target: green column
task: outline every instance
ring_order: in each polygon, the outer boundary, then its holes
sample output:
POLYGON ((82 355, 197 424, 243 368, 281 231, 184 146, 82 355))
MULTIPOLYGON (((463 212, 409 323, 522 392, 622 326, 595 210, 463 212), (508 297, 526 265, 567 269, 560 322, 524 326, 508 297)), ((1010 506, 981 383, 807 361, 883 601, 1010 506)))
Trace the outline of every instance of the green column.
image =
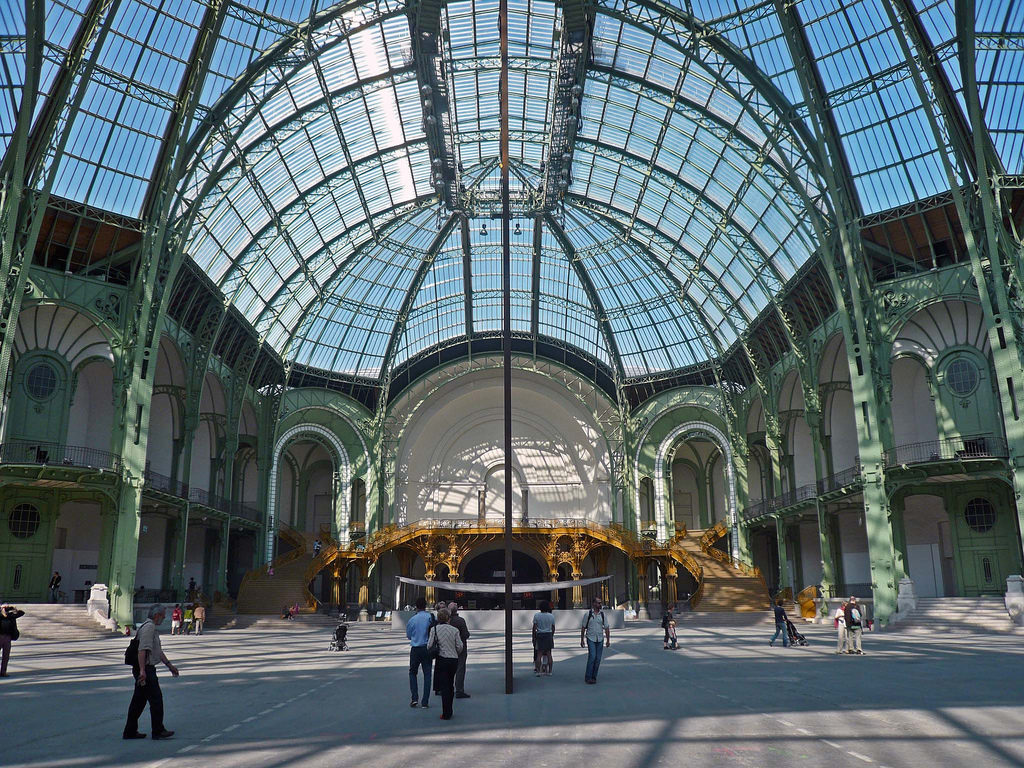
POLYGON ((172 583, 172 587, 175 591, 179 601, 184 601, 187 582, 185 575, 185 564, 186 560, 189 518, 189 506, 187 502, 182 509, 178 524, 179 538, 177 542, 176 556, 172 583))
POLYGON ((752 564, 747 528, 741 524, 741 512, 747 506, 748 496, 748 484, 747 465, 748 449, 745 435, 737 430, 731 435, 731 442, 736 499, 736 527, 738 538, 738 546, 740 559, 747 564, 752 564))
POLYGON ((834 597, 836 588, 836 570, 831 529, 827 515, 827 505, 817 499, 815 503, 819 534, 819 543, 821 555, 821 564, 822 568, 821 587, 825 597, 834 597))
POLYGON ((111 604, 111 615, 119 627, 134 624, 133 605, 140 522, 141 498, 141 482, 123 482, 116 517, 116 524, 110 553, 108 586, 111 604))
POLYGON ((786 547, 786 526, 781 515, 774 516, 776 531, 776 537, 779 568, 779 590, 792 586, 788 563, 786 547))
POLYGON ((216 588, 223 597, 227 595, 228 570, 230 538, 230 517, 221 525, 219 545, 219 558, 216 584, 216 588))
POLYGON ((97 583, 110 585, 111 573, 111 559, 114 543, 117 521, 117 510, 113 503, 106 502, 101 505, 101 529, 97 570, 97 583))

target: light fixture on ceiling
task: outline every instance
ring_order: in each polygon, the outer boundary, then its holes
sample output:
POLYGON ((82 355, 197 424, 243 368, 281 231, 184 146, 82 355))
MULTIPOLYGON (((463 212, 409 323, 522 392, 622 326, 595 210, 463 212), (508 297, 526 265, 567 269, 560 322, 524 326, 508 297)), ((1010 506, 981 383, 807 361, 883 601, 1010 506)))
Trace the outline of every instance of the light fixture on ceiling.
POLYGON ((515 225, 515 228, 513 234, 517 236, 521 235, 522 233, 519 222, 517 221, 515 225))
POLYGON ((484 237, 488 236, 487 235, 487 229, 486 222, 482 222, 480 227, 479 234, 484 237))

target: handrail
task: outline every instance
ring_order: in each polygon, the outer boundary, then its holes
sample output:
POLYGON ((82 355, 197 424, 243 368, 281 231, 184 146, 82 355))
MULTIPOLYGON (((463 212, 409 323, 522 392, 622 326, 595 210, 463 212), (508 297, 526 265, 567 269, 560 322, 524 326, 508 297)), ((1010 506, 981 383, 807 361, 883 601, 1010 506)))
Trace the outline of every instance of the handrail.
POLYGON ((943 461, 957 461, 966 459, 1009 458, 1007 441, 1000 437, 989 435, 967 435, 960 437, 913 443, 893 447, 884 452, 885 464, 887 468, 916 464, 943 461))
POLYGON ((168 494, 183 499, 187 499, 189 495, 189 486, 183 482, 161 474, 147 468, 144 473, 144 481, 146 486, 151 490, 168 494))
POLYGON ((795 602, 800 611, 801 618, 814 618, 817 614, 817 607, 815 602, 818 596, 818 587, 815 585, 805 587, 796 596, 795 602))
POLYGON ((858 462, 853 466, 835 473, 827 477, 817 481, 817 489, 819 495, 842 489, 855 483, 861 479, 862 468, 858 462))
POLYGON ((0 464, 28 464, 52 466, 81 467, 119 472, 122 466, 120 456, 114 453, 89 447, 68 445, 55 442, 28 440, 11 440, 0 444, 0 464))

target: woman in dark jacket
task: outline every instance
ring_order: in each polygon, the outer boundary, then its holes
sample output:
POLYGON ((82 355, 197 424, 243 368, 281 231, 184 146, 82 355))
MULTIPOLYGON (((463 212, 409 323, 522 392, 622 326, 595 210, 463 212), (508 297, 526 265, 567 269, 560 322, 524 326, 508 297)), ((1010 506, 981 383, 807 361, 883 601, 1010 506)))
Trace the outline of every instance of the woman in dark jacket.
POLYGON ((20 635, 17 625, 16 620, 24 615, 23 611, 16 609, 13 605, 0 605, 0 677, 6 677, 12 642, 18 639, 20 635))

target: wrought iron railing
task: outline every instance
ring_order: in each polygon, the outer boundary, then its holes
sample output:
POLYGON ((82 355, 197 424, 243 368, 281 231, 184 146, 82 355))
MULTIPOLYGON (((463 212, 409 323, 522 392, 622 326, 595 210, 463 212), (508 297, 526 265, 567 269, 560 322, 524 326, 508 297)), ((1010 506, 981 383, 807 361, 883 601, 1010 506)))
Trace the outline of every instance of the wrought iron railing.
POLYGON ((991 458, 1008 458, 1008 447, 1005 439, 988 435, 972 435, 962 437, 914 443, 894 447, 885 452, 885 464, 889 467, 944 461, 954 461, 991 458))
POLYGON ((65 445, 60 443, 40 441, 15 440, 0 444, 0 464, 33 464, 37 465, 79 467, 116 471, 121 470, 121 459, 117 454, 89 447, 65 445))
POLYGON ((861 466, 858 464, 851 467, 840 471, 818 481, 817 485, 818 493, 823 494, 838 490, 852 485, 860 479, 862 470, 861 466))
POLYGON ((188 498, 189 490, 188 486, 183 482, 147 469, 144 474, 145 485, 151 490, 168 494, 183 499, 188 498))

